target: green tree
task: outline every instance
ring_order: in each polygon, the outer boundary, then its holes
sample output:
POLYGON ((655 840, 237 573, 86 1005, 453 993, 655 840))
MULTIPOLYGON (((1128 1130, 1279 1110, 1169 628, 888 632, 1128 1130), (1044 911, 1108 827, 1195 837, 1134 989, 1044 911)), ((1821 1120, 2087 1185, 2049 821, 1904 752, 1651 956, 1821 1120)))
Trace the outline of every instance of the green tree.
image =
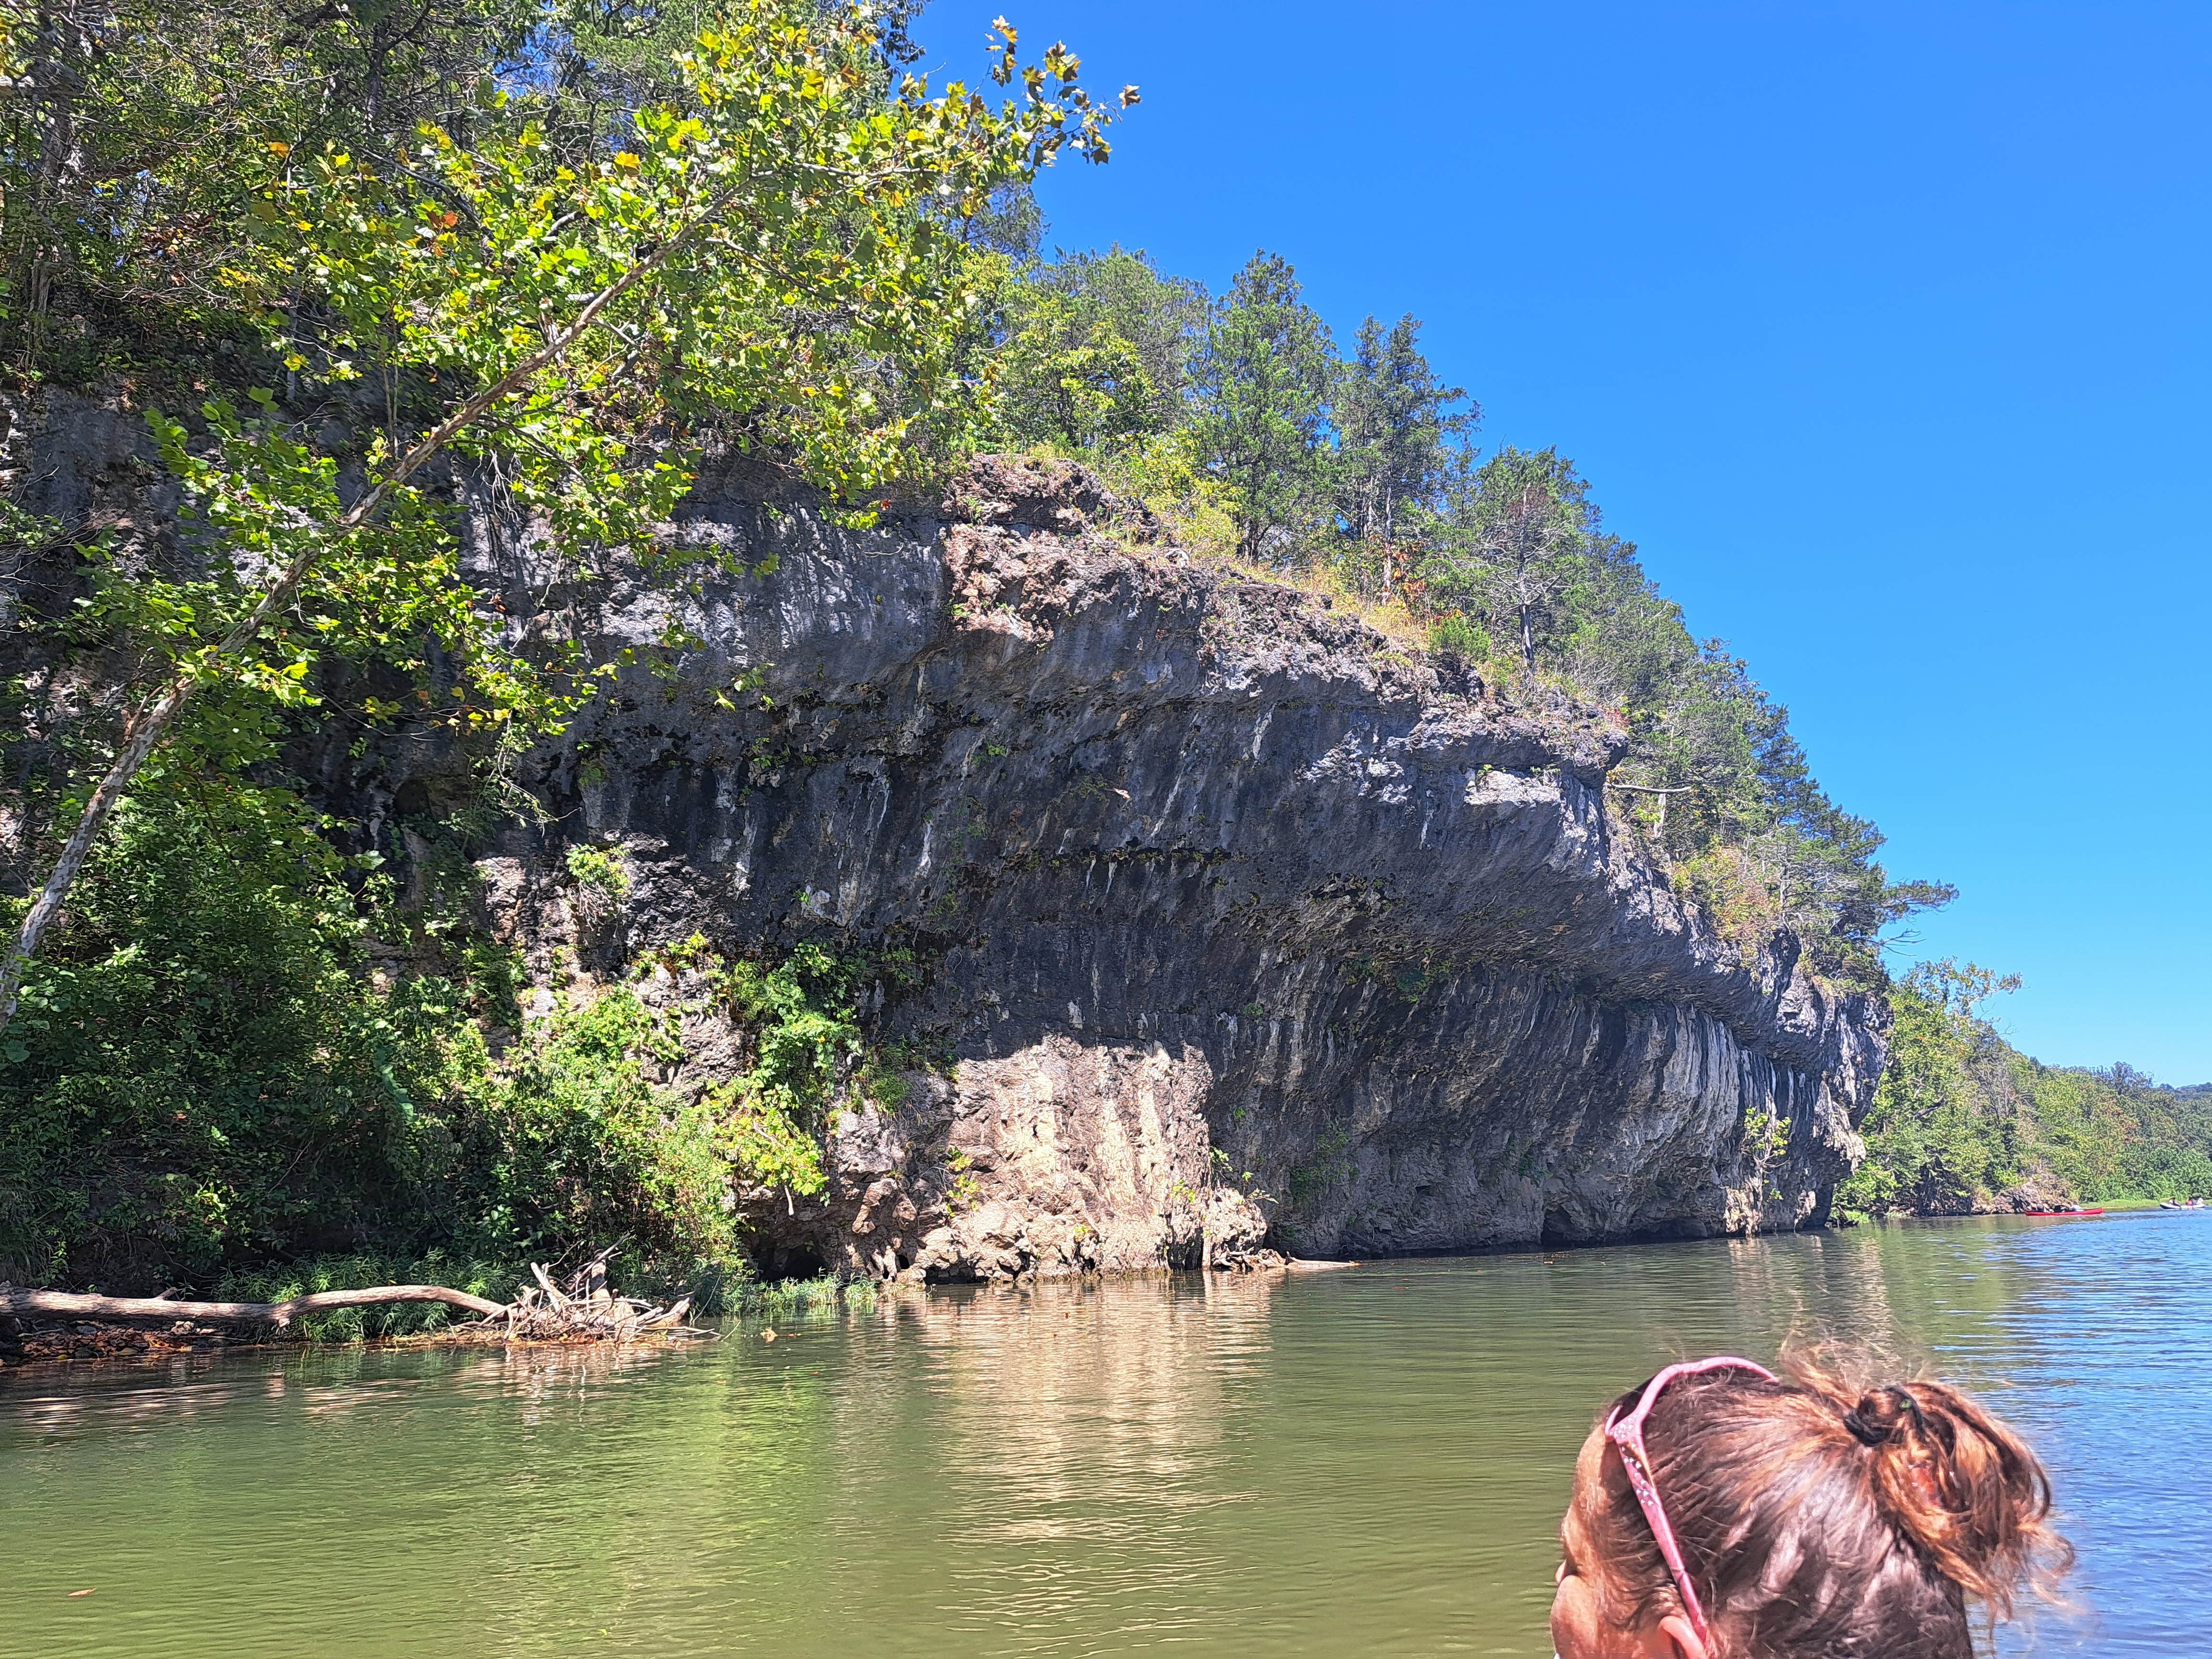
POLYGON ((294 9, 269 0, 48 0, 38 7, 0 8, 0 57, 14 63, 0 113, 0 240, 6 259, 0 328, 20 368, 83 379, 121 361, 174 356, 182 343, 206 333, 227 338, 241 329, 235 286, 259 242, 250 212, 270 140, 287 141, 306 154, 334 143, 359 154, 393 155, 425 121, 465 138, 492 84, 494 66, 521 52, 545 13, 537 0, 494 0, 459 8, 423 0, 332 9, 301 27, 294 9))
POLYGON ((1204 286, 1191 279, 1164 276, 1146 252, 1124 250, 1117 244, 1105 251, 1065 254, 1037 274, 1038 284, 1068 296, 1133 349, 1153 399, 1145 418, 1147 434, 1170 431, 1187 417, 1191 362, 1203 343, 1212 306, 1204 286))
POLYGON ((1978 1010, 1989 995, 2017 988, 2019 979, 1948 960, 1917 966, 1893 991, 1890 1063, 1863 1127, 1869 1154, 1836 1194, 1844 1207, 1868 1213, 1901 1209, 1929 1212, 1954 1212, 1989 1203, 1997 1191, 2020 1179, 2025 1140, 2017 1115, 1991 1098, 1990 1073, 2002 1046, 1978 1010))
POLYGON ((1189 428, 1193 450, 1205 467, 1233 491, 1238 550, 1248 560, 1287 562, 1316 528, 1328 500, 1333 456, 1329 442, 1328 404, 1337 373, 1333 343, 1325 323, 1304 301, 1292 267, 1280 257, 1262 252, 1241 269, 1212 321, 1192 376, 1197 407, 1189 428))
POLYGON ((1016 442, 1048 441, 1079 448, 1110 448, 1174 430, 1185 417, 1188 363, 1204 331, 1210 306, 1203 287, 1192 281, 1162 276, 1148 256, 1115 246, 1105 252, 1063 253, 1054 264, 1033 267, 1009 282, 1003 318, 997 331, 994 366, 1004 434, 1016 442))
POLYGON ((422 998, 412 985, 375 995, 356 948, 365 927, 343 879, 349 873, 292 793, 219 775, 191 787, 136 794, 121 806, 73 896, 64 948, 43 967, 5 1041, 0 1072, 0 1273, 149 1275, 167 1270, 204 1275, 237 1255, 352 1249, 371 1236, 404 1250, 426 1243, 452 1221, 446 1185, 457 1158, 447 1085, 483 1057, 474 1031, 444 1018, 459 992, 422 998))
POLYGON ((1981 1012, 1989 996, 2018 988, 2019 978, 1948 960, 1918 964, 1889 991, 1893 1019, 1888 1063, 1875 1104, 1861 1127, 1868 1146, 1867 1159, 1836 1194, 1841 1206, 1862 1212, 1949 1212, 2018 1203, 2202 1196, 2212 1191, 2212 1091, 2163 1088, 2124 1063, 2102 1071, 2045 1066, 2010 1048, 1981 1012))
POLYGON ((342 394, 368 378, 382 386, 386 423, 366 439, 299 420, 270 391, 205 404, 206 438, 157 416, 164 456, 184 481, 212 575, 107 581, 92 610, 97 622, 162 665, 157 688, 131 706, 0 972, 0 1027, 102 823, 203 693, 305 707, 322 655, 368 634, 381 647, 388 608, 419 617, 469 668, 448 690, 463 726, 495 726, 521 714, 558 722, 579 665, 556 653, 550 667, 572 678, 550 691, 459 574, 453 517, 426 495, 416 475, 446 454, 496 476, 501 496, 560 552, 649 542, 711 434, 782 452, 831 497, 858 502, 972 431, 979 411, 954 369, 957 344, 978 298, 975 256, 950 226, 1062 150, 1103 160, 1108 112, 1077 86, 1077 61, 1058 45, 1024 66, 1007 29, 993 76, 1022 90, 1000 109, 956 82, 939 95, 910 75, 886 85, 883 38, 856 12, 823 21, 801 0, 750 0, 677 64, 684 95, 633 112, 626 149, 562 155, 530 102, 487 85, 465 139, 430 121, 395 158, 227 132, 256 258, 230 274, 231 302, 283 352, 283 368, 342 394))
POLYGON ((1510 628, 1527 671, 1535 671, 1540 642, 1548 643, 1562 615, 1559 599, 1585 571, 1583 555, 1592 523, 1587 483, 1554 448, 1531 453, 1507 446, 1475 470, 1451 504, 1449 517, 1424 567, 1424 578, 1447 600, 1463 600, 1510 628))
POLYGON ((1465 446, 1480 417, 1480 409, 1454 410, 1467 393, 1442 381, 1419 346, 1420 324, 1408 313, 1387 330, 1371 315, 1362 324, 1354 359, 1341 367, 1331 416, 1338 441, 1336 511, 1353 548, 1358 574, 1373 572, 1381 588, 1395 586, 1401 543, 1419 539, 1443 503, 1447 484, 1466 460, 1465 446))
POLYGON ((1163 277, 1147 256, 1116 246, 1106 252, 1069 254, 1010 279, 993 357, 1002 436, 1015 444, 1047 442, 1074 449, 1110 452, 1174 430, 1185 417, 1188 362, 1201 339, 1209 309, 1204 289, 1194 281, 1163 277))
POLYGON ((1111 450, 1156 429, 1159 398, 1136 346, 1082 299, 1042 283, 1014 281, 1010 289, 1006 337, 992 355, 996 380, 999 440, 1018 447, 1045 442, 1078 451, 1111 450))

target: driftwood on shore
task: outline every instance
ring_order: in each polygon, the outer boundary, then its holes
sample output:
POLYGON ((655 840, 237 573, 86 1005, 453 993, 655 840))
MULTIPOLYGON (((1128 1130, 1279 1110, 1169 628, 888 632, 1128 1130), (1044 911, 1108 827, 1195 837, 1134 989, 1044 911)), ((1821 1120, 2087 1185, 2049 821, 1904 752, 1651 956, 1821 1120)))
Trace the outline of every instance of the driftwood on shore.
POLYGON ((276 1303, 188 1301, 165 1297, 125 1297, 0 1286, 0 1315, 78 1318, 94 1321, 153 1319, 284 1325, 301 1316, 349 1308, 410 1302, 444 1303, 489 1318, 505 1315, 505 1304, 441 1285, 405 1285, 309 1293, 276 1303))
POLYGON ((0 1285, 0 1319, 59 1318, 98 1322, 165 1321, 285 1327, 300 1316, 346 1309, 404 1303, 441 1303, 479 1316, 474 1322, 451 1328, 451 1335, 550 1340, 628 1340, 641 1335, 704 1336, 714 1334, 684 1323, 690 1299, 682 1297, 667 1307, 611 1293, 607 1284, 606 1264, 610 1249, 557 1285, 543 1264, 532 1265, 535 1285, 520 1287, 513 1301, 504 1304, 442 1285, 400 1285, 313 1292, 272 1303, 194 1301, 167 1297, 124 1297, 0 1285))
POLYGON ((536 1285, 520 1288, 514 1300, 482 1322, 486 1328, 503 1321, 507 1334, 525 1338, 626 1340, 641 1334, 661 1332, 690 1335, 709 1334, 683 1323, 690 1303, 688 1296, 665 1308, 640 1299, 613 1295, 606 1286, 604 1255, 572 1277, 565 1287, 556 1285, 542 1264, 532 1266, 536 1285))

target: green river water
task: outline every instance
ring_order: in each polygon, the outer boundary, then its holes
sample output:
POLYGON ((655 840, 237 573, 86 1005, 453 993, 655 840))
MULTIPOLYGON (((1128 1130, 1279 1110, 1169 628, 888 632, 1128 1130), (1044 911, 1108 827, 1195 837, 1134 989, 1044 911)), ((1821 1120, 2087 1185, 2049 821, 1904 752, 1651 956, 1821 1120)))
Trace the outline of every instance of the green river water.
POLYGON ((772 1345, 743 1325, 715 1346, 653 1355, 267 1351, 149 1365, 103 1362, 0 1377, 0 1655, 14 1656, 515 1656, 653 1655, 944 1656, 1543 1654, 1558 1514, 1573 1454, 1599 1402, 1672 1357, 1725 1350, 1768 1357, 1790 1334, 1846 1334, 1927 1358, 2022 1424, 2049 1456, 2082 1559, 2080 1617, 2045 1620, 2006 1652, 2169 1655, 2211 1652, 2212 1213, 1895 1224, 1838 1234, 1393 1262, 1281 1278, 943 1291, 791 1326, 772 1345))

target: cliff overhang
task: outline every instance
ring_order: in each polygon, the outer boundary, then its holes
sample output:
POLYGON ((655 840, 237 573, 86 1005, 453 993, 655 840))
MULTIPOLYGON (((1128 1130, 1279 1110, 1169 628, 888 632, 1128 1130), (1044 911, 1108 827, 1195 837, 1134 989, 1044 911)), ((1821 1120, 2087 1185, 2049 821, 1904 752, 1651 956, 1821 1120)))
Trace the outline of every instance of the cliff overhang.
MULTIPOLYGON (((986 458, 936 501, 853 531, 750 471, 706 476, 667 532, 671 549, 702 556, 682 581, 617 562, 590 580, 544 562, 496 511, 471 512, 471 574, 524 629, 577 635, 594 659, 635 659, 564 738, 526 756, 515 778, 551 815, 507 827, 480 863, 487 925, 526 951, 544 1003, 589 992, 635 951, 702 935, 724 952, 774 954, 809 939, 862 951, 897 944, 926 967, 920 983, 865 1011, 876 1041, 928 1055, 895 1106, 851 1091, 828 1126, 825 1194, 732 1188, 769 1260, 925 1278, 1139 1269, 1279 1247, 1322 1256, 1729 1234, 1818 1224, 1850 1168, 1883 1060, 1884 1006, 1818 980, 1786 933, 1743 949, 1676 893, 1644 836, 1607 801, 1624 738, 1597 713, 1556 695, 1514 696, 1295 588, 1193 558, 1155 523, 1069 464, 986 458), (613 928, 582 925, 564 854, 583 841, 620 853, 632 890, 613 928)), ((29 461, 43 511, 147 541, 173 540, 176 498, 129 410, 58 392, 8 411, 9 465, 29 461)), ((298 757, 321 802, 380 848, 404 844, 407 822, 477 786, 472 758, 422 741, 366 746, 333 734, 298 757)), ((677 1086, 704 1088, 733 1064, 727 1034, 690 1027, 677 1086)))
MULTIPOLYGON (((951 1056, 893 1111, 856 1099, 831 1136, 832 1192, 812 1204, 755 1194, 757 1224, 785 1246, 867 1271, 941 1276, 1141 1267, 1273 1241, 1308 1255, 1373 1254, 1745 1232, 1816 1224, 1852 1163, 1882 1058, 1881 1004, 1814 978, 1786 933, 1746 951, 1678 896, 1642 833, 1609 808, 1604 781, 1625 741, 1598 714, 1558 697, 1532 708, 1295 588, 1196 561, 1069 464, 981 459, 937 506, 856 532, 732 483, 705 482, 671 535, 723 555, 723 571, 688 593, 619 578, 588 606, 594 653, 687 639, 672 671, 630 676, 533 781, 569 834, 620 847, 636 882, 626 924, 632 945, 701 934, 729 949, 906 940, 931 963, 925 986, 876 1012, 882 1033, 951 1056)), ((559 871, 550 843, 520 844, 485 867, 524 936, 557 937, 559 871)))

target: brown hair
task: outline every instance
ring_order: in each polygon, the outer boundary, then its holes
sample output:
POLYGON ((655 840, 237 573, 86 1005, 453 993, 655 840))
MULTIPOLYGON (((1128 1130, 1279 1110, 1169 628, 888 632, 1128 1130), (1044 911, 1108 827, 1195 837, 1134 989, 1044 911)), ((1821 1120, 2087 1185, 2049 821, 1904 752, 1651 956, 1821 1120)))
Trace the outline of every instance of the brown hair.
MULTIPOLYGON (((2049 1525, 2051 1491, 2039 1461, 2014 1432, 1966 1396, 1942 1382, 1918 1381, 1859 1387, 1802 1359, 1779 1381, 1732 1369, 1684 1376, 1662 1392, 1643 1429, 1656 1486, 1712 1630, 1717 1654, 1729 1659, 1971 1659, 1970 1601, 1980 1603, 1995 1620, 2008 1618, 2024 1583, 2043 1593, 2071 1563, 2071 1550, 2049 1525)), ((1617 1455, 1607 1447, 1597 1492, 1581 1512, 1599 1559, 1591 1565, 1611 1618, 1623 1627, 1679 1609, 1676 1590, 1617 1455)), ((1632 1410, 1642 1389, 1623 1395, 1607 1412, 1632 1410)))

